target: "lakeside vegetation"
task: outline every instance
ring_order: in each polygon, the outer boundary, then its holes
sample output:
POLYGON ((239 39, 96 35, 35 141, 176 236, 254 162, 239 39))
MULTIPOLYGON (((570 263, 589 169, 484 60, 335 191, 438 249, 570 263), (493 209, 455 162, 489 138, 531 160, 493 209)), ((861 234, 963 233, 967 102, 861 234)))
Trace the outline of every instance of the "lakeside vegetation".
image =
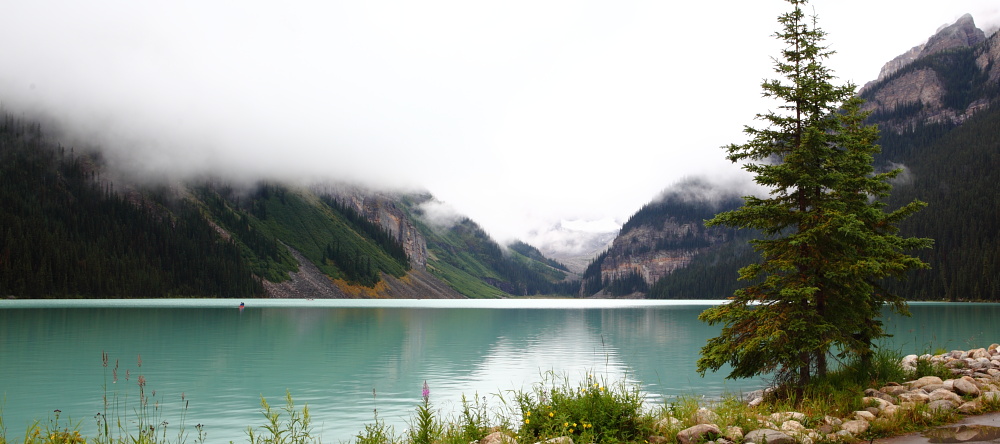
MULTIPOLYGON (((643 405, 644 395, 636 385, 591 374, 574 384, 567 376, 548 373, 528 390, 494 394, 493 400, 475 395, 471 400, 463 396, 458 413, 444 415, 434 407, 433 387, 424 386, 407 430, 395 430, 374 414, 371 422, 362 426, 351 442, 360 444, 381 443, 434 443, 469 444, 493 435, 497 442, 532 443, 561 438, 555 442, 606 443, 684 442, 683 431, 707 422, 728 433, 740 428, 740 437, 732 442, 745 442, 742 436, 776 417, 794 418, 802 427, 819 427, 832 418, 851 418, 858 412, 873 408, 867 390, 930 376, 953 379, 956 371, 927 359, 919 359, 911 371, 901 366, 901 353, 881 349, 871 366, 865 367, 855 360, 821 378, 814 378, 799 397, 791 390, 774 390, 758 404, 751 405, 733 394, 717 400, 688 396, 670 399, 660 405, 643 405)), ((104 372, 104 409, 90 422, 72 422, 61 417, 57 409, 49 419, 36 421, 21 434, 5 428, 0 410, 0 444, 106 443, 110 444, 210 442, 211 431, 200 424, 192 425, 186 415, 189 401, 181 394, 180 418, 163 418, 161 406, 167 402, 149 386, 142 372, 141 356, 135 374, 120 370, 118 361, 102 353, 104 372)), ((274 443, 320 443, 323 437, 313 431, 309 405, 298 406, 288 392, 277 407, 262 397, 260 403, 261 423, 245 428, 246 442, 253 444, 274 443)), ((820 440, 805 441, 805 433, 796 442, 855 442, 887 437, 950 423, 963 417, 954 409, 932 409, 926 403, 892 414, 879 415, 864 432, 850 435, 824 434, 820 440)), ((979 403, 971 415, 1000 410, 1000 397, 992 397, 979 403)))

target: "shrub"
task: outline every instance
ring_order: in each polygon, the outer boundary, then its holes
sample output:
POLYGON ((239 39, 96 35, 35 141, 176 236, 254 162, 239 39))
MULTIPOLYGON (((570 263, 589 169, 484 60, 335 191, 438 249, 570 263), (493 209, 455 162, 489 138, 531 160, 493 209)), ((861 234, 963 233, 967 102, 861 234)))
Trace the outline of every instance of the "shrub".
POLYGON ((642 411, 643 397, 637 388, 629 386, 623 381, 609 386, 605 380, 589 375, 583 383, 574 388, 565 377, 557 378, 551 371, 543 378, 543 382, 535 385, 532 391, 515 393, 515 397, 521 416, 520 436, 526 440, 570 436, 577 442, 620 442, 641 439, 650 429, 651 420, 642 411))

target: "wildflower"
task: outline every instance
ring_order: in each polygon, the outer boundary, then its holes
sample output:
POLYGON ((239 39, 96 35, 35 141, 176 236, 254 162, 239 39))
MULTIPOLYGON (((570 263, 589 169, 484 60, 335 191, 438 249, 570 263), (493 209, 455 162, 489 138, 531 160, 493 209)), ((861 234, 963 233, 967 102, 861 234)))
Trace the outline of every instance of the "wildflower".
POLYGON ((140 387, 144 387, 146 384, 146 380, 144 376, 142 375, 140 375, 138 380, 138 384, 140 387))
POLYGON ((525 419, 524 422, 525 424, 529 424, 530 423, 530 419, 525 419))
POLYGON ((108 364, 108 360, 109 360, 107 352, 102 350, 102 366, 106 368, 108 364))
POLYGON ((568 422, 564 422, 563 427, 568 427, 569 422, 568 424, 568 422))
POLYGON ((549 417, 553 417, 554 416, 554 412, 551 412, 551 410, 548 414, 549 417))
POLYGON ((531 411, 527 411, 526 414, 526 416, 531 416, 531 411))
POLYGON ((425 403, 427 403, 429 398, 429 392, 430 394, 428 383, 427 385, 426 379, 423 384, 422 391, 422 397, 425 403))

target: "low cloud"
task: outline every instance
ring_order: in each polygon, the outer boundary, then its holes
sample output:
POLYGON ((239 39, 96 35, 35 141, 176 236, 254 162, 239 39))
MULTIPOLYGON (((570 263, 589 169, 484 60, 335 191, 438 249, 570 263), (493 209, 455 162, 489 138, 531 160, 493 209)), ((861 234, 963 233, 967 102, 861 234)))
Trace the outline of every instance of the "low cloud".
POLYGON ((749 175, 743 176, 722 176, 718 177, 702 176, 696 176, 686 177, 671 185, 660 193, 653 201, 660 202, 667 200, 673 200, 688 203, 706 203, 717 204, 724 200, 750 195, 764 196, 768 191, 749 179, 749 175))
POLYGON ((895 186, 907 186, 912 185, 915 179, 914 173, 906 165, 901 163, 889 162, 889 170, 900 170, 897 176, 889 180, 889 183, 895 186))
POLYGON ((419 217, 433 227, 439 229, 447 229, 466 219, 467 217, 458 212, 455 208, 448 204, 435 199, 431 199, 418 205, 418 213, 419 217))

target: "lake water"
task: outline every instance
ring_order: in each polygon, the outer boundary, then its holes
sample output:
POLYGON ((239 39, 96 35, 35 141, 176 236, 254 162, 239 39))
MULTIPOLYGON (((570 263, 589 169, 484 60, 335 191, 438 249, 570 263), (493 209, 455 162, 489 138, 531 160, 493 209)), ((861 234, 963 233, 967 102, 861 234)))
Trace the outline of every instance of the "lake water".
MULTIPOLYGON (((488 406, 501 407, 495 394, 530 388, 547 370, 580 382, 589 372, 610 382, 625 380, 639 385, 652 404, 677 395, 718 396, 726 392, 750 391, 764 385, 762 380, 725 381, 722 374, 696 375, 695 363, 700 347, 719 330, 695 319, 712 301, 531 300, 455 301, 423 300, 246 300, 245 310, 232 300, 141 300, 61 301, 0 301, 0 396, 4 396, 2 415, 9 437, 19 436, 33 420, 47 421, 58 408, 62 419, 80 420, 83 433, 93 435, 96 430, 95 413, 102 411, 105 394, 131 409, 136 405, 138 375, 145 376, 147 396, 154 390, 161 419, 169 422, 168 436, 174 436, 181 420, 182 394, 189 407, 184 415, 185 430, 193 434, 195 424, 204 424, 209 442, 246 442, 246 426, 264 424, 258 405, 262 394, 274 406, 281 406, 287 389, 299 406, 308 403, 316 430, 326 443, 349 440, 373 421, 374 411, 399 433, 406 429, 426 379, 434 408, 454 413, 463 395, 485 397, 488 406), (117 358, 119 367, 117 384, 111 372, 117 358), (110 355, 109 367, 102 366, 102 351, 110 355)), ((1000 318, 1000 304, 911 304, 912 318, 889 318, 886 323, 895 336, 891 345, 907 353, 984 346, 1000 341, 994 322, 1000 318)))

